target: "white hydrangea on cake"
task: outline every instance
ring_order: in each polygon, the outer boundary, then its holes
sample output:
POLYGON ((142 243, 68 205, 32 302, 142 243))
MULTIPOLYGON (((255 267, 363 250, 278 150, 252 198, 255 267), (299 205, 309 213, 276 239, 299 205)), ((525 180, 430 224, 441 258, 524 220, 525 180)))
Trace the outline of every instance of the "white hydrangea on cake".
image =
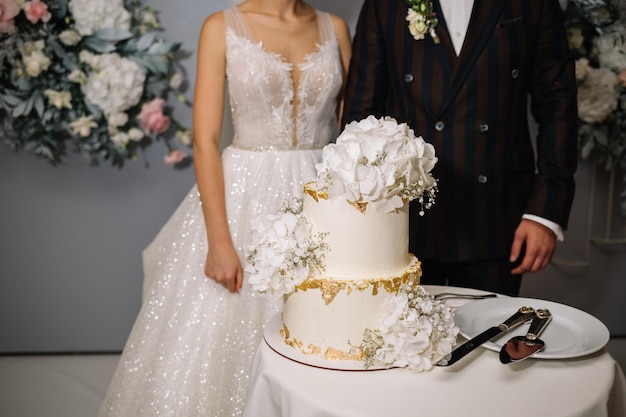
POLYGON ((310 224, 302 214, 302 199, 291 199, 284 204, 279 215, 269 215, 253 226, 252 235, 253 244, 248 248, 247 263, 245 273, 249 276, 248 281, 256 291, 281 297, 294 291, 295 287, 300 284, 315 272, 323 270, 323 255, 325 248, 323 241, 324 235, 312 233, 310 224))
POLYGON ((431 144, 426 143, 421 136, 416 136, 406 123, 398 124, 396 120, 390 117, 377 118, 369 115, 366 119, 349 123, 334 144, 327 145, 323 150, 323 161, 315 166, 318 173, 316 182, 318 192, 327 192, 329 199, 344 198, 364 211, 366 206, 380 212, 389 212, 403 206, 406 201, 418 200, 424 208, 429 208, 434 202, 437 182, 431 173, 437 161, 434 148, 431 144))
POLYGON ((397 294, 391 295, 387 298, 384 308, 387 314, 381 321, 381 328, 377 330, 366 330, 362 345, 358 347, 364 352, 366 367, 381 366, 406 367, 411 370, 418 372, 431 370, 435 363, 450 353, 455 344, 459 329, 455 324, 453 312, 444 302, 437 300, 422 287, 417 285, 404 285, 397 294))

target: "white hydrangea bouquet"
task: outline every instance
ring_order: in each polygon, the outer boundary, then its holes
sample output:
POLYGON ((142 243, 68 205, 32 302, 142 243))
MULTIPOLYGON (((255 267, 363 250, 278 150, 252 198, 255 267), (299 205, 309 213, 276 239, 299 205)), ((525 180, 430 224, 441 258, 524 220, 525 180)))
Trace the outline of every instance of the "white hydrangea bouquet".
POLYGON ((61 163, 68 152, 78 152, 93 164, 102 159, 109 160, 115 166, 122 166, 126 159, 136 158, 138 150, 153 141, 162 138, 168 150, 165 163, 179 163, 187 153, 176 148, 169 139, 174 136, 181 146, 191 145, 191 132, 178 124, 163 105, 170 91, 182 102, 186 101, 179 91, 183 78, 172 57, 181 45, 166 42, 157 36, 159 25, 155 12, 137 0, 0 0, 0 137, 13 150, 26 150, 46 159, 54 164, 61 163), (172 130, 175 135, 164 136, 172 130))
POLYGON ((279 215, 268 215, 252 227, 252 244, 248 247, 247 263, 245 269, 250 285, 257 291, 280 297, 290 293, 316 271, 323 271, 323 259, 327 246, 323 241, 325 234, 321 233, 313 234, 311 225, 302 214, 302 199, 295 198, 285 202, 279 215))
POLYGON ((424 208, 430 208, 434 201, 437 182, 431 173, 437 161, 433 146, 414 134, 406 123, 398 124, 396 120, 390 117, 377 118, 372 115, 360 121, 351 122, 337 138, 336 143, 327 145, 323 150, 323 161, 315 166, 318 173, 316 181, 317 191, 326 193, 330 199, 345 198, 352 204, 364 211, 368 206, 378 212, 390 212, 403 206, 406 201, 418 200, 422 206, 422 215, 424 208))
POLYGON ((384 306, 386 314, 381 321, 381 328, 377 330, 365 330, 363 341, 359 348, 363 352, 366 369, 373 366, 392 367, 405 367, 416 372, 428 371, 433 368, 434 364, 450 353, 455 344, 459 329, 455 324, 453 311, 444 302, 436 300, 422 286, 409 284, 404 285, 397 294, 389 295, 384 306))

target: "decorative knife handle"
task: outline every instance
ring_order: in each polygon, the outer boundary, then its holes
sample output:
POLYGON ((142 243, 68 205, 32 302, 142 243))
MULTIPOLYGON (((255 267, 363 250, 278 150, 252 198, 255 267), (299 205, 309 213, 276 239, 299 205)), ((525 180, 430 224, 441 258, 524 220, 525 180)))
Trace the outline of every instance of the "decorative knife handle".
POLYGON ((503 331, 507 331, 529 320, 533 316, 535 315, 535 309, 529 306, 523 306, 514 314, 509 318, 502 323, 497 326, 503 331))
POLYGON ((543 330, 552 319, 552 315, 548 309, 538 309, 535 314, 535 317, 531 323, 528 330, 526 337, 531 340, 537 339, 543 330))

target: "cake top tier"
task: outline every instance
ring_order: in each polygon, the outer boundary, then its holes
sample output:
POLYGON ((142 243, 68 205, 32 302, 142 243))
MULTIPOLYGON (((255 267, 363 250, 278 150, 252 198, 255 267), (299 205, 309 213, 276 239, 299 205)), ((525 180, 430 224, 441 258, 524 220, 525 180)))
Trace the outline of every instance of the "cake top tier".
POLYGON ((365 119, 349 123, 338 137, 336 143, 327 145, 323 150, 323 161, 316 165, 317 175, 315 182, 317 191, 326 194, 329 199, 344 198, 357 207, 370 207, 379 212, 389 212, 403 206, 405 202, 417 199, 421 202, 424 208, 429 208, 434 202, 437 182, 431 173, 437 161, 433 145, 425 142, 421 136, 416 136, 406 123, 399 123, 391 117, 378 118, 370 116, 365 119))

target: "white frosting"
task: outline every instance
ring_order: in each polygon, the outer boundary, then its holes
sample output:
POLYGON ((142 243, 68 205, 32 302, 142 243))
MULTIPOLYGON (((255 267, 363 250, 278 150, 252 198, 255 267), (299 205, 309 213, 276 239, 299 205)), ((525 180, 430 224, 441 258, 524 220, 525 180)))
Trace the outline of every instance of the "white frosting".
MULTIPOLYGON (((325 270, 321 276, 339 280, 344 279, 389 277, 401 274, 410 262, 408 251, 408 203, 393 213, 379 213, 367 208, 363 213, 343 199, 328 200, 323 198, 314 199, 309 193, 305 192, 303 206, 303 214, 312 224, 314 233, 327 233, 324 240, 330 250, 325 255, 325 270)), ((311 184, 307 184, 306 189, 310 190, 311 184)))

